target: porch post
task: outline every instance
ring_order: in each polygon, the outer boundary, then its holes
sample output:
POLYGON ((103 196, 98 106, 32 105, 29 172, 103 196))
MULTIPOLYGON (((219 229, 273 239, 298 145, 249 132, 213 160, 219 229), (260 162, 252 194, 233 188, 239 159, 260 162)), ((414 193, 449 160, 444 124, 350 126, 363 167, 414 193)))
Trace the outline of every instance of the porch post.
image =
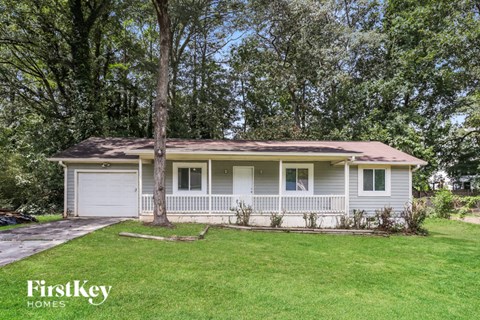
POLYGON ((345 176, 344 180, 345 184, 345 198, 344 196, 345 204, 345 213, 348 217, 350 215, 349 204, 349 180, 350 173, 349 175, 350 169, 349 171, 350 167, 348 159, 346 159, 344 163, 344 172, 345 176))
POLYGON ((139 214, 141 214, 143 209, 143 201, 142 192, 143 194, 142 187, 143 183, 142 180, 143 176, 142 172, 143 168, 142 160, 139 155, 139 159, 138 180, 138 208, 139 214))
POLYGON ((282 183, 283 165, 283 161, 281 160, 279 160, 279 176, 278 195, 279 195, 278 210, 279 214, 281 214, 282 210, 282 183))
POLYGON ((207 213, 211 214, 212 212, 212 164, 211 159, 208 159, 208 188, 209 200, 208 198, 209 204, 209 212, 207 213))

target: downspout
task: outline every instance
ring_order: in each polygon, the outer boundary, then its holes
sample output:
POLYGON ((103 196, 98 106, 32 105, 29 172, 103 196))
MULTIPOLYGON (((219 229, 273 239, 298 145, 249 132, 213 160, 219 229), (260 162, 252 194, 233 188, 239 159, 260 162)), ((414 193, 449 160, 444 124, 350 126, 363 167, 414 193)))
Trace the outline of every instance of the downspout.
POLYGON ((59 161, 59 164, 62 168, 63 166, 64 174, 64 205, 63 218, 66 219, 67 217, 68 210, 67 209, 67 198, 68 176, 68 168, 66 164, 65 165, 63 161, 59 161))

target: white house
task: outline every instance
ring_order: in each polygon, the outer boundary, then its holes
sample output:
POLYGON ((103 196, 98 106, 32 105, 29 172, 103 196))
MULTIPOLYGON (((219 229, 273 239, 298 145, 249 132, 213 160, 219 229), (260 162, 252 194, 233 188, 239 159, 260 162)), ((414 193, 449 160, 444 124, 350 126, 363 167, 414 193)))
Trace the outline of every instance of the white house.
MULTIPOLYGON (((167 212, 171 221, 188 221, 217 223, 226 222, 233 216, 232 210, 240 199, 253 208, 252 220, 253 224, 268 224, 271 212, 285 212, 284 226, 304 226, 303 213, 316 213, 324 218, 324 226, 332 226, 341 215, 350 215, 354 209, 363 209, 370 213, 389 205, 399 213, 412 199, 412 171, 426 162, 379 142, 301 141, 192 140, 169 139, 167 143, 166 164, 167 212)), ((68 214, 81 217, 98 216, 138 217, 144 220, 152 219, 153 203, 153 139, 107 138, 90 138, 56 155, 48 160, 59 162, 64 168, 65 178, 65 209, 68 214)))

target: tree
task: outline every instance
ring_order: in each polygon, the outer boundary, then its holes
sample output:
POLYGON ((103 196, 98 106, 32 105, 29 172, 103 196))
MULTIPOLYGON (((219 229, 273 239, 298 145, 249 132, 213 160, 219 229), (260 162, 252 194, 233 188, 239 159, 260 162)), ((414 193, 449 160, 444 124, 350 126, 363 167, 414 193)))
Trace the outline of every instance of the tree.
POLYGON ((155 101, 154 112, 154 190, 154 200, 153 225, 166 226, 172 226, 167 217, 166 208, 165 168, 166 164, 166 145, 167 129, 168 107, 169 58, 171 47, 171 38, 170 19, 168 7, 168 0, 152 0, 156 11, 159 29, 160 53, 158 71, 157 96, 155 101))

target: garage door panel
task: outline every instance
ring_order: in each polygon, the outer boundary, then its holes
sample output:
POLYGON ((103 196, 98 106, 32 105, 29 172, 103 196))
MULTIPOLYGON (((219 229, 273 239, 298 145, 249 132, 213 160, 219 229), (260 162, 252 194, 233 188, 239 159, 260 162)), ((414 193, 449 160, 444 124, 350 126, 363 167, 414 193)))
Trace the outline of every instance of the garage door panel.
POLYGON ((137 204, 137 174, 134 172, 129 173, 121 172, 107 172, 82 172, 78 174, 78 209, 77 211, 79 216, 136 216, 138 211, 137 204))

